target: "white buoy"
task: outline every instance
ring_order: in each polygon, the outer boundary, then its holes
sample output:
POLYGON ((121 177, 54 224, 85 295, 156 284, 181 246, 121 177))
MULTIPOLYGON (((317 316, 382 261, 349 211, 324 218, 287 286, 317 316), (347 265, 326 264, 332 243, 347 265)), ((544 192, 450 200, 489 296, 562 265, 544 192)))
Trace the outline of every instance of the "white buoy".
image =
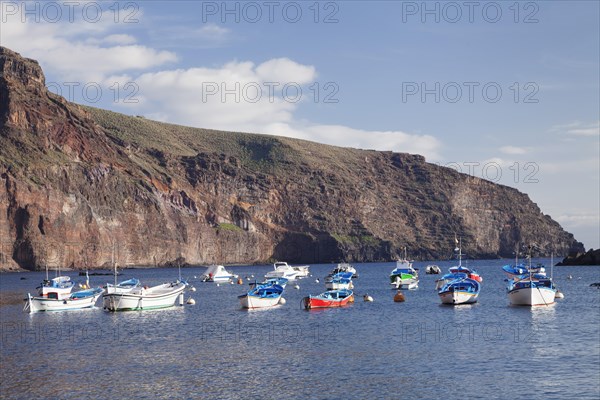
POLYGON ((300 289, 300 286, 297 284, 296 285, 295 283, 294 288, 298 290, 300 289))
POLYGON ((189 298, 187 302, 188 305, 193 305, 195 304, 195 300, 193 298, 189 298))
POLYGON ((195 292, 196 290, 196 288, 195 287, 191 287, 190 290, 190 291, 195 292))
POLYGON ((365 302, 373 302, 373 297, 367 294, 366 296, 365 294, 363 298, 365 302))
POLYGON ((570 275, 569 274, 568 279, 573 279, 572 275, 570 275))
POLYGON ((559 299, 563 299, 564 298, 564 294, 561 291, 557 290, 555 294, 555 298, 559 299))
POLYGON ((184 302, 184 296, 183 291, 181 294, 180 292, 179 299, 179 305, 182 306, 183 306, 184 302))
POLYGON ((318 278, 314 281, 317 283, 321 282, 320 281, 318 278))
POLYGON ((197 276, 194 275, 194 279, 197 279, 197 276))
POLYGON ((221 285, 218 283, 215 285, 218 287, 221 285))
POLYGON ((253 273, 251 276, 251 278, 254 278, 255 277, 253 273))
POLYGON ((286 302, 285 298, 281 297, 279 300, 279 304, 282 305, 286 304, 286 302))

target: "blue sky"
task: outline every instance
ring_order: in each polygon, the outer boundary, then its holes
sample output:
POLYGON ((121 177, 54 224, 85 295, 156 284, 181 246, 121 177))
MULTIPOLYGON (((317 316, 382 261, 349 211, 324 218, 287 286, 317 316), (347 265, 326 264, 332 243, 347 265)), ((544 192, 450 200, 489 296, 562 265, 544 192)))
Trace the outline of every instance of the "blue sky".
POLYGON ((122 112, 192 126, 293 136, 335 145, 421 153, 430 161, 451 166, 520 189, 587 246, 600 248, 599 40, 599 1, 448 2, 354 1, 334 2, 199 2, 185 1, 103 2, 83 1, 71 8, 60 2, 1 2, 0 43, 42 63, 52 89, 72 100, 122 112), (100 95, 81 92, 83 86, 103 89, 100 95), (79 82, 71 97, 68 91, 69 82, 79 82))

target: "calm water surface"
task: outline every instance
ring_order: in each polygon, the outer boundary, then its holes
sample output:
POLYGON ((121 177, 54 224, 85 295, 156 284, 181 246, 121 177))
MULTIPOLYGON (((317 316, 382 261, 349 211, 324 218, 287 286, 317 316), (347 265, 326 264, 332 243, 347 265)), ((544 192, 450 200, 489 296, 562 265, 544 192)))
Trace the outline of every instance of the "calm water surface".
MULTIPOLYGON (((284 294, 288 304, 273 309, 247 312, 240 308, 237 296, 247 290, 245 286, 201 283, 195 279, 205 268, 189 268, 181 271, 198 290, 185 296, 195 298, 196 305, 154 311, 109 313, 99 308, 80 311, 28 314, 22 312, 24 294, 35 290, 45 273, 0 274, 0 397, 4 399, 54 398, 67 399, 94 398, 223 398, 289 398, 312 399, 349 398, 524 398, 531 399, 600 398, 600 290, 589 285, 600 280, 600 267, 555 267, 554 278, 566 297, 550 307, 509 307, 501 266, 506 262, 494 260, 470 262, 485 279, 477 305, 442 306, 434 289, 435 275, 424 275, 425 262, 414 263, 422 271, 419 290, 406 292, 406 303, 395 303, 387 279, 393 263, 356 264, 361 277, 355 281, 356 303, 344 309, 301 310, 301 297, 324 291, 323 279, 333 265, 312 265, 313 276, 299 281, 300 290, 288 286, 284 294), (376 299, 372 304, 361 301, 366 292, 376 299)), ((171 269, 126 270, 121 279, 136 277, 149 286, 176 278, 177 270, 171 269)), ((271 266, 228 267, 241 277, 265 275, 271 266)), ((98 286, 113 278, 92 276, 91 283, 98 286)), ((452 263, 438 262, 444 273, 452 263)), ((83 279, 70 272, 76 282, 83 279)))

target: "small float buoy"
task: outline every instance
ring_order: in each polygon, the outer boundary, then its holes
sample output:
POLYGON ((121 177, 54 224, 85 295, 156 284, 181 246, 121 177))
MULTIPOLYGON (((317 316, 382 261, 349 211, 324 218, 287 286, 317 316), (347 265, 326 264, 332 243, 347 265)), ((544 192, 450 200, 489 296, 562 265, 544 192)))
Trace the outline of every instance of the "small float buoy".
POLYGON ((190 291, 195 292, 196 290, 196 288, 195 287, 191 287, 190 290, 190 291))
POLYGON ((251 276, 251 278, 254 278, 255 277, 253 273, 251 276))
POLYGON ((195 300, 193 298, 189 298, 187 301, 187 304, 192 305, 196 304, 195 303, 195 300))
POLYGON ((194 279, 197 279, 197 277, 198 276, 194 275, 194 279))
POLYGON ((572 275, 570 275, 566 278, 570 280, 571 279, 573 279, 572 275))
POLYGON ((230 282, 231 285, 234 285, 235 283, 232 279, 230 282))
POLYGON ((238 279, 237 284, 240 285, 244 284, 243 283, 243 279, 241 277, 239 278, 238 279))
POLYGON ((403 302, 405 301, 405 297, 403 293, 399 290, 395 295, 394 298, 394 302, 403 302))
POLYGON ((561 291, 557 290, 555 294, 555 298, 558 299, 562 299, 564 298, 564 294, 561 291))
POLYGON ((221 285, 218 283, 215 285, 218 287, 221 285))
POLYGON ((300 286, 297 284, 296 285, 295 283, 294 288, 298 290, 300 289, 300 286))
POLYGON ((317 278, 316 280, 315 278, 315 282, 318 283, 321 281, 317 278))
POLYGON ((184 295, 182 291, 179 295, 179 305, 182 306, 183 306, 184 302, 184 295))
POLYGON ((279 304, 282 305, 286 304, 286 302, 285 298, 281 297, 279 300, 279 304))
POLYGON ((368 295, 369 294, 365 294, 363 297, 364 301, 367 302, 373 302, 373 300, 372 296, 368 295))

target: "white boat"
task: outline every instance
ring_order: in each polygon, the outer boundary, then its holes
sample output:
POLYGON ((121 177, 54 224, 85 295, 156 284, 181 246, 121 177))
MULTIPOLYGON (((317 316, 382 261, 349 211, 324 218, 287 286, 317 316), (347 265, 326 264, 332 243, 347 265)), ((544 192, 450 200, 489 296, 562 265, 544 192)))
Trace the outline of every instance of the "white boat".
POLYGON ((297 273, 296 278, 301 278, 308 277, 310 273, 309 268, 311 268, 307 265, 303 265, 305 266, 292 266, 292 267, 297 273))
POLYGON ((396 289, 417 289, 419 281, 418 276, 418 272, 412 267, 412 263, 407 260, 400 260, 396 262, 396 267, 390 274, 390 284, 396 289))
POLYGON ((476 303, 482 285, 476 280, 468 278, 459 278, 450 282, 440 289, 438 293, 443 304, 455 304, 453 305, 476 303))
POLYGON ((123 293, 114 293, 106 294, 104 298, 105 308, 110 311, 119 311, 142 310, 154 309, 171 307, 175 305, 179 296, 182 295, 188 283, 181 281, 177 281, 172 283, 167 283, 148 288, 149 287, 137 287, 129 292, 123 293))
POLYGON ((509 301, 513 305, 533 306, 544 305, 549 305, 555 303, 556 293, 556 289, 551 279, 542 275, 537 275, 532 274, 528 275, 525 275, 519 278, 509 281, 508 292, 509 301))
POLYGON ((250 309, 271 307, 280 304, 282 293, 283 295, 284 288, 279 285, 275 284, 273 285, 258 285, 245 294, 238 297, 243 308, 247 308, 250 309))
POLYGON ((127 293, 141 286, 138 279, 133 278, 128 280, 121 282, 117 284, 107 284, 105 288, 105 292, 102 297, 103 299, 103 307, 108 309, 108 299, 107 295, 114 293, 127 293))
POLYGON ((353 274, 351 278, 356 279, 358 278, 358 274, 356 270, 351 264, 347 263, 339 263, 332 271, 328 276, 332 276, 338 273, 345 272, 350 272, 353 274))
POLYGON ((224 266, 220 265, 214 265, 207 267, 207 269, 200 277, 201 282, 213 282, 218 283, 229 282, 237 278, 238 276, 231 273, 226 270, 224 266))
POLYGON ((38 293, 40 297, 52 297, 55 293, 58 298, 64 298, 69 296, 74 286, 74 282, 72 282, 70 276, 59 276, 52 279, 45 279, 40 287, 38 287, 38 293))
POLYGON ((25 310, 31 313, 35 312, 52 311, 60 311, 80 309, 89 308, 93 307, 104 291, 100 288, 93 288, 74 292, 62 297, 56 293, 49 293, 47 297, 34 297, 28 294, 27 302, 25 306, 25 310))
POLYGON ((287 262, 275 262, 274 265, 274 270, 269 272, 265 276, 266 279, 272 278, 285 278, 289 281, 293 281, 298 277, 298 272, 292 267, 287 264, 287 262))
POLYGON ((354 288, 352 280, 353 272, 340 272, 331 277, 326 280, 325 285, 326 289, 331 290, 352 289, 354 288))
POLYGON ((427 265, 425 269, 426 274, 440 274, 441 272, 441 270, 439 266, 435 265, 427 265))

